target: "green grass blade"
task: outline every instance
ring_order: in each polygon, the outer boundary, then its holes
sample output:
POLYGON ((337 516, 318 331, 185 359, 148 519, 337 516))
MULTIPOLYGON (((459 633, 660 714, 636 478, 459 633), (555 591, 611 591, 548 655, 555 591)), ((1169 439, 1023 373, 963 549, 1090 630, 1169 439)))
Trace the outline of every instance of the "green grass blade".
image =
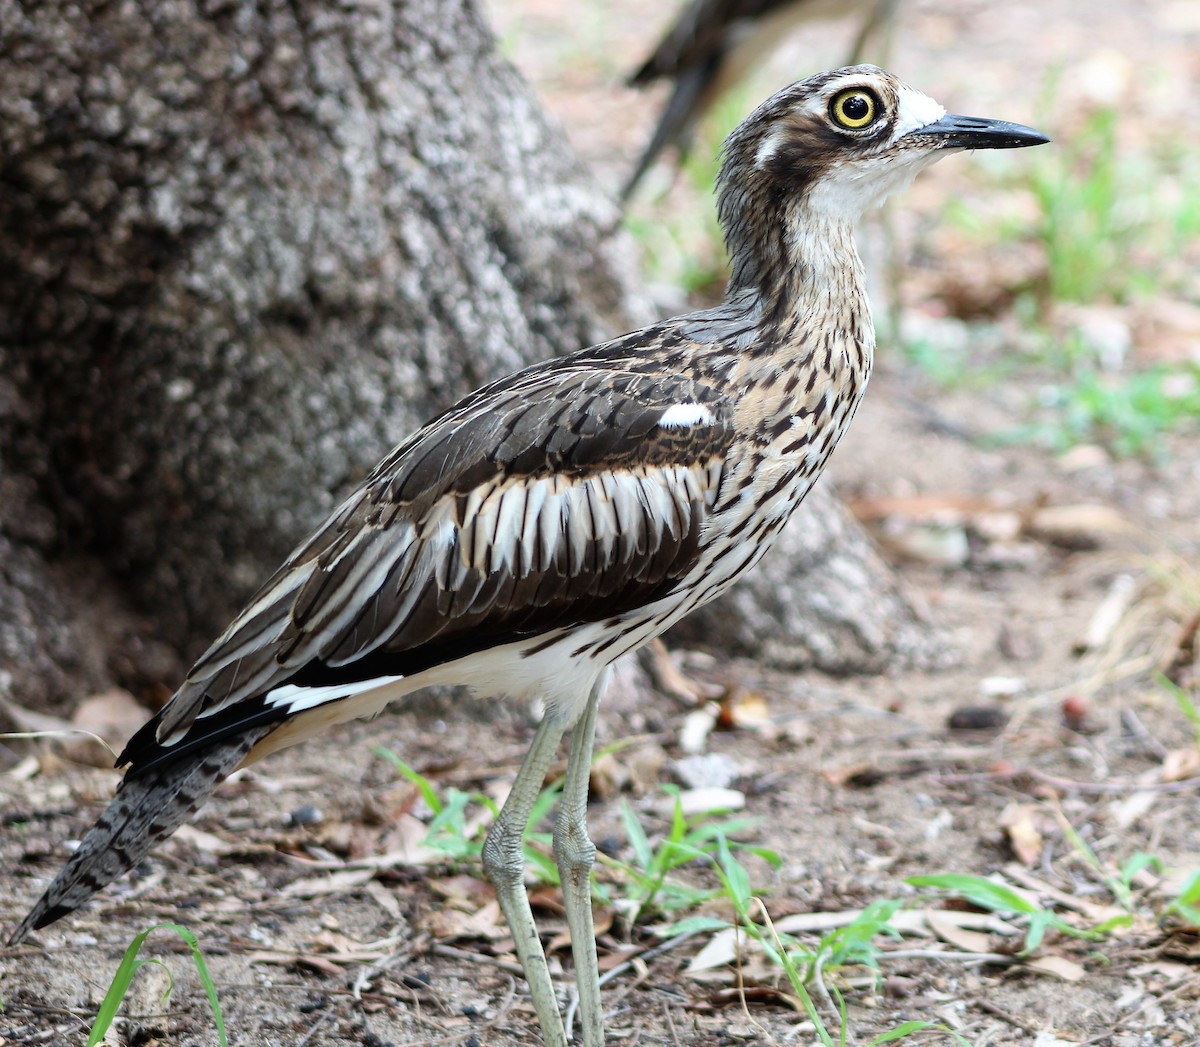
POLYGON ((1176 899, 1166 908, 1165 913, 1178 915, 1182 919, 1195 927, 1200 927, 1200 870, 1196 870, 1185 882, 1176 899))
POLYGON ((456 788, 450 788, 441 809, 436 811, 434 818, 430 821, 424 842, 454 858, 463 858, 472 853, 472 845, 466 834, 466 807, 472 799, 471 795, 456 788))
POLYGON ((173 923, 158 925, 176 932, 189 946, 198 975, 205 989, 218 1034, 220 1047, 227 1047, 227 1041, 223 1019, 215 986, 196 938, 188 929, 181 925, 173 923))
POLYGON ((401 775, 417 787, 426 805, 436 814, 440 814, 444 806, 433 785, 428 779, 418 773, 393 752, 385 747, 374 747, 371 752, 388 760, 401 775))
POLYGON ((868 1041, 866 1047, 874 1047, 878 1045, 896 1041, 916 1032, 922 1031, 929 1028, 934 1027, 934 1023, 930 1021, 910 1020, 868 1041))
POLYGON ((979 876, 949 873, 945 874, 921 875, 909 877, 906 882, 913 886, 939 888, 960 894, 970 902, 988 911, 999 912, 1012 912, 1035 916, 1043 910, 1009 887, 979 876))
POLYGON ((647 837, 638 820, 628 803, 623 800, 621 806, 621 819, 623 827, 638 864, 643 869, 650 869, 653 863, 653 853, 647 837))
POLYGON ((718 840, 719 873, 727 892, 741 915, 746 913, 752 896, 749 873, 734 857, 725 837, 721 836, 718 840))
POLYGON ((531 809, 530 820, 528 824, 531 828, 537 827, 547 816, 554 805, 558 800, 564 784, 564 779, 560 778, 547 786, 540 791, 531 809))
POLYGON ((1163 674, 1158 674, 1155 681, 1167 691, 1172 697, 1180 711, 1188 722, 1192 729, 1196 745, 1200 747, 1200 709, 1189 693, 1180 687, 1163 674))
MULTIPOLYGON (((162 963, 157 959, 139 960, 137 956, 148 936, 155 930, 166 929, 174 931, 190 948, 197 971, 206 992, 217 1030, 220 1047, 227 1047, 227 1038, 216 989, 197 941, 193 934, 181 925, 168 922, 152 926, 135 937, 125 951, 98 1011, 85 1047, 96 1047, 105 1037, 130 986, 137 971, 146 963, 162 963)), ((170 981, 164 999, 169 996, 173 988, 173 981, 170 981)))
POLYGON ((688 824, 683 812, 680 796, 676 789, 674 797, 671 828, 668 837, 668 842, 674 844, 684 841, 688 831, 688 824))
POLYGON ((136 936, 126 950, 99 1008, 85 1047, 95 1047, 106 1035, 141 963, 135 958, 150 930, 136 936))
POLYGON ((902 1023, 894 1028, 868 1041, 865 1047, 873 1047, 898 1040, 918 1032, 930 1029, 942 1032, 951 1036, 963 1047, 972 1047, 971 1043, 959 1033, 940 1023, 932 1021, 911 1020, 902 1023))
POLYGON ((694 916, 672 923, 660 931, 656 930, 655 933, 662 937, 674 937, 686 934, 693 934, 710 931, 720 931, 728 929, 731 925, 727 920, 704 916, 694 916))

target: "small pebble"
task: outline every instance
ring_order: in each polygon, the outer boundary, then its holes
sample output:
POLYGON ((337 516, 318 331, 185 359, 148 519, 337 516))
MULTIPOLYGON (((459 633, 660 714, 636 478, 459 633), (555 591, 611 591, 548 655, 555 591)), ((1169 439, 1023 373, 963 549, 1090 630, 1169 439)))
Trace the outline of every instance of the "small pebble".
POLYGON ((979 683, 979 692, 982 696, 999 698, 1011 697, 1021 692, 1025 687, 1025 680, 1019 677, 997 675, 984 678, 979 683))
POLYGON ((1073 694, 1066 697, 1063 701, 1061 707, 1062 718, 1065 725, 1072 730, 1081 731, 1086 725, 1086 721, 1089 711, 1089 704, 1086 698, 1077 694, 1073 694))
POLYGON ((595 841, 597 851, 610 857, 616 857, 621 851, 623 844, 622 840, 613 835, 605 835, 595 841))
MULTIPOLYGON (((747 801, 743 792, 727 788, 706 787, 681 791, 677 797, 684 817, 693 817, 713 811, 735 811, 744 809, 747 801)), ((655 804, 654 808, 661 816, 670 817, 674 813, 675 797, 671 796, 655 804)))
POLYGON ((887 996, 897 999, 904 999, 914 995, 921 989, 921 984, 918 979, 910 977, 894 975, 884 979, 884 991, 887 996))
POLYGON ((1003 727, 1006 723, 1008 718, 1006 713, 998 707, 992 706, 962 706, 952 712, 947 721, 948 727, 953 730, 993 730, 1003 727))
POLYGON ((740 773, 739 763, 724 753, 710 753, 687 756, 674 762, 674 772, 685 788, 694 789, 710 787, 729 788, 740 773))
POLYGON ((313 805, 304 805, 295 809, 290 813, 288 821, 290 826, 298 828, 315 826, 321 824, 324 819, 323 813, 313 805))

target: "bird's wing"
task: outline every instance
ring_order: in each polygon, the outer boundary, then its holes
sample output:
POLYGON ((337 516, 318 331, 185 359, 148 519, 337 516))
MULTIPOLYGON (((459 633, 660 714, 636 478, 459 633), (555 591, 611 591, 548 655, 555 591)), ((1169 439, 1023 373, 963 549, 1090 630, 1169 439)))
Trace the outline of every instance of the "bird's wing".
POLYGON ((689 68, 706 63, 718 52, 728 45, 728 36, 733 26, 744 19, 756 18, 790 0, 692 0, 673 23, 654 50, 628 80, 629 86, 640 86, 662 77, 677 77, 689 68))
POLYGON ((677 144, 682 157, 689 152, 693 125, 726 83, 730 58, 745 30, 753 21, 792 0, 693 0, 667 32, 654 51, 628 79, 629 86, 643 86, 659 78, 673 80, 672 90, 652 134, 620 192, 622 202, 629 199, 645 174, 665 148, 677 144))
POLYGON ((302 543, 198 662, 173 700, 133 738, 120 758, 135 774, 169 756, 263 724, 284 720, 293 712, 489 648, 584 622, 606 620, 666 595, 693 564, 732 436, 732 405, 695 379, 592 367, 576 359, 532 368, 474 394, 419 431, 383 461, 360 488, 302 543))

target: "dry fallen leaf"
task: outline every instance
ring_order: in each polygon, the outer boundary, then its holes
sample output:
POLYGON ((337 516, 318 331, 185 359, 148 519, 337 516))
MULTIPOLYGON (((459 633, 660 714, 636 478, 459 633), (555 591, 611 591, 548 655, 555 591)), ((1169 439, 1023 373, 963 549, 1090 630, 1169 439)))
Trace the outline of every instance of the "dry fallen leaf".
POLYGON ((593 762, 590 770, 589 785, 589 795, 601 801, 611 799, 620 793, 629 781, 629 771, 613 752, 603 752, 593 762))
POLYGON ((883 777, 873 762, 864 760, 834 767, 823 768, 820 773, 832 785, 842 787, 853 785, 859 786, 870 783, 883 777))
POLYGON ((259 950, 250 954, 248 958, 250 963, 266 963, 287 966, 299 965, 334 978, 342 978, 344 973, 339 964, 368 963, 377 961, 386 955, 373 950, 364 950, 353 953, 349 952, 329 955, 296 951, 272 950, 259 950))
POLYGON ((164 1012, 163 1001, 170 997, 173 987, 172 977, 168 969, 160 963, 148 962, 140 964, 138 975, 131 984, 123 1003, 123 1010, 133 1021, 138 1031, 135 1042, 147 1045, 170 1042, 168 1017, 164 1012))
MULTIPOLYGON (((1119 906, 1101 904, 1059 889, 1020 866, 1010 862, 1004 865, 1002 872, 1012 882, 1008 884, 1009 888, 1036 905, 1048 898, 1063 907, 1081 913, 1090 923, 1097 924, 1116 920, 1127 914, 1119 906)), ((1123 926, 1113 926, 1108 933, 1118 937, 1127 931, 1123 926)), ((1056 816, 1065 825, 1060 811, 1056 816)))
POLYGON ((971 514, 996 509, 993 502, 970 495, 942 493, 920 495, 853 499, 846 502, 853 515, 862 523, 871 523, 890 518, 903 518, 944 523, 964 523, 971 514))
MULTIPOLYGON (((611 930, 614 915, 614 911, 610 908, 606 908, 593 915, 594 936, 598 939, 611 930)), ((565 949, 571 945, 571 937, 569 928, 564 928, 549 941, 546 946, 547 953, 565 949)))
POLYGON ((1026 962, 1024 966, 1039 972, 1051 975, 1065 981, 1072 982, 1080 982, 1086 975, 1086 970, 1080 965, 1064 957, 1052 955, 1037 958, 1026 962))
POLYGON ((335 930, 325 929, 314 935, 303 950, 280 950, 268 949, 255 951, 247 958, 253 963, 269 963, 285 965, 299 964, 331 976, 341 977, 343 973, 337 965, 378 962, 393 954, 402 939, 388 938, 366 944, 362 944, 335 930))
POLYGON ((440 941, 463 938, 497 940, 509 934, 497 901, 491 900, 473 912, 465 912, 451 908, 434 909, 421 921, 423 928, 440 941))
POLYGON ((1064 452, 1056 459, 1055 463, 1059 470, 1067 474, 1081 472, 1085 470, 1109 468, 1113 458, 1106 449, 1096 444, 1078 444, 1064 452))
POLYGON ((724 729, 749 728, 760 728, 773 725, 769 705, 765 696, 757 692, 736 688, 720 704, 719 724, 724 729))
MULTIPOLYGON (((236 844, 189 824, 184 824, 174 832, 174 839, 196 848, 201 852, 217 856, 225 856, 237 853, 245 853, 247 846, 242 844, 236 844)), ((265 852, 274 850, 272 846, 248 844, 250 848, 265 852)))
POLYGON ((1113 579, 1104 597, 1094 611, 1083 636, 1073 645, 1073 653, 1080 654, 1105 648, 1133 602, 1137 591, 1136 581, 1132 575, 1123 573, 1113 579))
POLYGON ((1163 760, 1160 773, 1162 781, 1167 782, 1183 781, 1200 775, 1200 750, 1195 745, 1186 748, 1173 750, 1167 753, 1163 760))
POLYGON ((1026 521, 1027 534, 1051 544, 1072 550, 1086 550, 1098 547, 1104 538, 1129 532, 1132 526, 1127 519, 1109 505, 1075 504, 1074 505, 1042 506, 1031 510, 1026 521))
POLYGON ((1118 828, 1125 829, 1134 824, 1146 816, 1158 800, 1161 795, 1157 790, 1139 790, 1131 793, 1128 797, 1115 801, 1108 806, 1114 822, 1118 828))
POLYGON ((402 919, 402 909, 393 891, 389 890, 376 880, 371 880, 364 887, 365 892, 389 917, 398 922, 402 919))
POLYGON ((147 711, 129 692, 119 688, 113 688, 82 700, 72 717, 72 726, 97 734, 119 751, 147 719, 147 711))
POLYGON ((492 895, 492 889, 487 883, 478 877, 463 873, 445 877, 429 877, 424 880, 425 885, 439 898, 444 906, 451 906, 464 910, 474 910, 479 908, 483 901, 492 895))
POLYGON ((948 910, 924 910, 924 917, 928 926, 938 938, 967 952, 974 953, 987 953, 992 951, 989 935, 981 932, 963 927, 960 922, 952 918, 948 910))
MULTIPOLYGON (((861 916, 863 909, 848 909, 844 910, 794 913, 773 920, 774 929, 780 934, 823 933, 839 927, 848 926, 861 916)), ((925 929, 923 917, 910 910, 901 910, 895 913, 889 921, 889 926, 899 931, 924 933, 925 929)))
MULTIPOLYGON (((381 842, 386 848, 393 860, 389 864, 416 866, 438 864, 444 860, 444 853, 426 845, 426 840, 429 834, 429 827, 412 813, 405 813, 396 818, 381 842)), ((364 862, 372 860, 368 857, 364 862)))
POLYGON ((1016 857, 1027 867, 1033 867, 1040 860, 1044 844, 1042 835, 1035 823, 1036 805, 1010 803, 1001 814, 998 825, 1004 829, 1016 857))
POLYGON ((346 893, 355 889, 370 881, 376 873, 371 869, 353 868, 330 873, 326 875, 296 880, 286 885, 281 892, 283 896, 295 898, 311 898, 346 893))
POLYGON ((746 935, 738 933, 736 929, 731 927, 717 932, 691 960, 686 970, 690 975, 720 967, 730 963, 736 958, 739 948, 744 948, 746 935))
POLYGON ((1164 987, 1171 987, 1189 980, 1195 976, 1195 969, 1192 965, 1165 960, 1157 960, 1129 968, 1128 977, 1161 979, 1164 987))

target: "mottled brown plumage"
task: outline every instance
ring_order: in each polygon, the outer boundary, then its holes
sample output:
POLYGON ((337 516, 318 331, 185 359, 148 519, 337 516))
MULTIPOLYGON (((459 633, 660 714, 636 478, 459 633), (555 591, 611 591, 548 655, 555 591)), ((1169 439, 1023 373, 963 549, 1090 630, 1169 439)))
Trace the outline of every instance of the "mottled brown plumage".
POLYGON ((12 943, 76 908, 176 828, 233 768, 344 720, 378 713, 388 701, 430 684, 462 683, 482 692, 540 701, 546 711, 512 791, 484 847, 484 861, 511 929, 547 1042, 565 1044, 563 1026, 523 885, 521 841, 533 802, 563 732, 572 731, 568 771, 554 842, 573 942, 585 1045, 603 1042, 588 883, 594 852, 583 823, 596 708, 611 663, 719 594, 760 558, 817 476, 857 408, 870 372, 875 339, 851 227, 856 218, 948 148, 1029 146, 1045 138, 1020 126, 955 117, 875 67, 862 66, 813 77, 773 96, 729 137, 719 181, 719 210, 733 265, 725 302, 516 373, 474 393, 407 439, 291 556, 195 665, 171 702, 136 734, 119 759, 129 768, 117 796, 14 935, 12 943))

